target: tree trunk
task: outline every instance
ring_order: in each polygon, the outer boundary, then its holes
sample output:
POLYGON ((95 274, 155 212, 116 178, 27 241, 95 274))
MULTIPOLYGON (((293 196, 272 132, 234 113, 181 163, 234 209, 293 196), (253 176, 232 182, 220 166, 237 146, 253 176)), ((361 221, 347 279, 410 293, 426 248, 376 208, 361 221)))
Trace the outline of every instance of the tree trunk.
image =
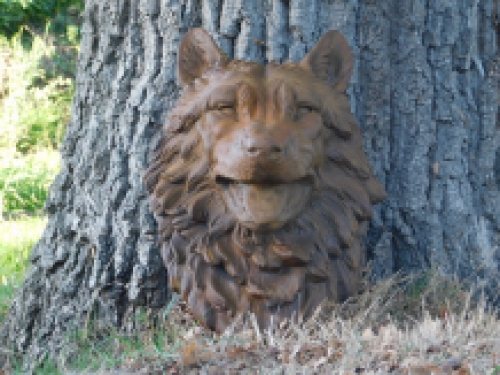
POLYGON ((491 282, 500 275, 500 165, 498 19, 500 4, 494 0, 389 0, 385 1, 355 0, 87 0, 72 117, 62 148, 62 170, 52 186, 46 208, 50 219, 41 240, 32 250, 30 271, 0 332, 0 342, 7 342, 16 351, 26 351, 34 362, 48 351, 59 348, 64 331, 79 324, 91 312, 106 322, 119 325, 127 323, 136 306, 162 307, 170 300, 167 277, 155 238, 156 224, 149 208, 141 177, 170 109, 175 105, 179 90, 176 80, 176 53, 181 38, 189 28, 201 26, 210 32, 230 57, 260 61, 299 61, 325 31, 332 29, 342 30, 353 50, 356 62, 350 93, 352 105, 363 129, 365 149, 378 176, 388 190, 388 199, 377 207, 367 241, 376 279, 400 270, 411 271, 434 267, 465 278, 478 273, 491 282))

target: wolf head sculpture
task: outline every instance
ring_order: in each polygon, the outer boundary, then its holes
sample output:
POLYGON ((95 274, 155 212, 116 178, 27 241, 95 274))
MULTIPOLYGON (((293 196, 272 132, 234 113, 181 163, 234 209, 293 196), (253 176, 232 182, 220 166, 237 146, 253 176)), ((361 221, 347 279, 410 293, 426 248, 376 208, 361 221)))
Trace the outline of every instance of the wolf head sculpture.
POLYGON ((261 326, 268 326, 272 315, 275 322, 297 315, 308 317, 323 300, 341 301, 356 292, 366 256, 363 241, 372 212, 372 205, 385 199, 385 191, 376 178, 362 147, 362 135, 345 92, 351 75, 353 60, 349 45, 338 31, 327 32, 300 63, 266 64, 228 59, 208 33, 200 29, 191 29, 184 38, 178 52, 178 77, 184 89, 163 130, 162 140, 146 172, 144 179, 158 224, 162 256, 169 275, 170 286, 181 294, 192 314, 210 328, 222 332, 237 314, 248 311, 255 313, 261 326))

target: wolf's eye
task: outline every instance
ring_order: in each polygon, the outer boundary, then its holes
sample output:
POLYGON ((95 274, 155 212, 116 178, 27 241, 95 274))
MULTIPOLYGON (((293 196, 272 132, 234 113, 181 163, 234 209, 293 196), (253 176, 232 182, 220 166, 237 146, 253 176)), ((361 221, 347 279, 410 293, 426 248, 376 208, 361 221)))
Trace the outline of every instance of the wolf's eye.
POLYGON ((235 108, 233 104, 231 103, 217 103, 208 110, 219 112, 218 113, 226 115, 230 115, 234 114, 235 110, 235 108))
POLYGON ((310 113, 315 113, 319 112, 318 108, 314 107, 310 105, 299 105, 297 109, 297 117, 300 118, 310 113))

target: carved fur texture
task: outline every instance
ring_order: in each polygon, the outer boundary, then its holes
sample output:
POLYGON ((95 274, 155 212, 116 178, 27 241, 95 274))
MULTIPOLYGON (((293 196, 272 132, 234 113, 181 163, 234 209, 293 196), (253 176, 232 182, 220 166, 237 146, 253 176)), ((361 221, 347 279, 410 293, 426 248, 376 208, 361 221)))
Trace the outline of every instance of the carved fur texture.
POLYGON ((179 81, 185 88, 164 129, 163 139, 143 177, 158 224, 162 255, 167 268, 171 287, 181 295, 193 315, 211 329, 222 332, 238 314, 248 311, 255 313, 261 327, 300 315, 307 318, 323 300, 341 301, 356 292, 366 257, 363 241, 372 212, 372 205, 385 199, 385 191, 376 178, 362 147, 362 135, 345 92, 352 72, 352 55, 344 37, 337 31, 327 32, 300 63, 266 64, 234 60, 230 61, 206 31, 194 28, 185 35, 179 50, 179 81))

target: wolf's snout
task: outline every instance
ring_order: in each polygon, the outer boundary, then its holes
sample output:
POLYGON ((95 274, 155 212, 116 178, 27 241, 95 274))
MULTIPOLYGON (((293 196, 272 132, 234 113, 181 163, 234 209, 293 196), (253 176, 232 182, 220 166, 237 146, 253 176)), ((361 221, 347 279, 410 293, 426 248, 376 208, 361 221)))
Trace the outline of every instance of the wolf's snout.
POLYGON ((243 150, 249 157, 276 158, 282 155, 284 147, 275 140, 271 138, 267 137, 250 137, 248 136, 243 139, 243 150))

